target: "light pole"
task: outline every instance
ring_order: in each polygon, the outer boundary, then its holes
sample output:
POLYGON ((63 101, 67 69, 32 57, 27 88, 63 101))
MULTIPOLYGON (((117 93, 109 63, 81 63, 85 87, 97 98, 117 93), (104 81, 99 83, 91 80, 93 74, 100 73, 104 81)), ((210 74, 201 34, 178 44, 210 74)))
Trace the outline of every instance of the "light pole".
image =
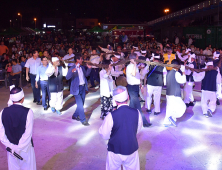
POLYGON ((10 20, 10 28, 11 26, 12 20, 10 20))
POLYGON ((22 17, 21 13, 18 13, 18 16, 21 16, 21 28, 22 26, 22 17))
POLYGON ((35 26, 35 30, 36 28, 36 20, 38 19, 34 18, 35 26))
POLYGON ((165 9, 164 11, 166 14, 166 16, 169 11, 169 9, 165 9))

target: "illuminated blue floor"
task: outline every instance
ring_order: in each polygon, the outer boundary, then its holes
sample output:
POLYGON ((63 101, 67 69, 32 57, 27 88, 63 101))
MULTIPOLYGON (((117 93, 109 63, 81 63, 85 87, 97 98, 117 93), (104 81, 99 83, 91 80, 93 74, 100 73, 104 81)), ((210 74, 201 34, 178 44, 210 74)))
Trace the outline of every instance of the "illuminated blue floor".
MULTIPOLYGON (((194 107, 188 108, 185 114, 177 121, 178 127, 165 128, 162 124, 165 114, 165 91, 162 92, 161 114, 157 116, 150 114, 150 120, 153 125, 149 128, 143 128, 138 135, 141 170, 178 170, 182 169, 187 170, 222 170, 222 106, 218 107, 212 118, 205 118, 202 113, 200 103, 200 98, 201 94, 198 90, 200 85, 196 84, 196 90, 193 92, 196 103, 194 107)), ((64 91, 64 108, 60 117, 49 111, 44 112, 43 108, 33 103, 31 88, 25 88, 25 101, 24 105, 33 109, 35 116, 35 121, 33 135, 38 170, 104 170, 106 159, 106 142, 98 135, 98 130, 102 122, 100 118, 100 102, 99 89, 92 90, 87 94, 84 108, 90 124, 90 127, 85 127, 79 122, 72 120, 71 117, 76 107, 74 98, 70 96, 67 90, 64 91)), ((2 87, 0 89, 0 109, 5 108, 8 98, 9 90, 2 87)), ((0 148, 0 170, 7 169, 6 151, 1 143, 0 148)), ((145 108, 143 110, 145 114, 145 108)))

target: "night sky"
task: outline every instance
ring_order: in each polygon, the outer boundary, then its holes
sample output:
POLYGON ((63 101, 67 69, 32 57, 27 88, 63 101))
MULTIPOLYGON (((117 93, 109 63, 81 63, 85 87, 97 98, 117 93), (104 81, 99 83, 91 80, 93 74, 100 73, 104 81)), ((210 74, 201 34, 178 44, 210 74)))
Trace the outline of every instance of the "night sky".
POLYGON ((0 7, 0 21, 1 25, 9 25, 9 19, 18 19, 17 13, 20 12, 23 14, 23 20, 29 20, 35 17, 39 18, 48 17, 61 17, 68 16, 80 18, 98 18, 100 22, 106 22, 107 20, 114 21, 119 18, 130 18, 134 20, 143 21, 149 21, 155 19, 164 15, 163 10, 168 7, 172 13, 176 11, 196 4, 202 2, 202 0, 191 0, 193 1, 183 0, 180 1, 176 0, 138 0, 133 0, 129 1, 125 0, 81 0, 75 1, 77 0, 9 0, 7 1, 2 1, 0 7))

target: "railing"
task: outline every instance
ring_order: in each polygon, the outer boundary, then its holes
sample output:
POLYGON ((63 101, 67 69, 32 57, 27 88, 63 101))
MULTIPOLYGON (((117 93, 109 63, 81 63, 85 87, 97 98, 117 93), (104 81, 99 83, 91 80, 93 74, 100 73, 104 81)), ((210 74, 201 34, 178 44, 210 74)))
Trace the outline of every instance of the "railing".
POLYGON ((152 25, 163 21, 166 20, 176 17, 192 13, 193 12, 203 9, 205 9, 214 5, 219 5, 217 4, 222 3, 222 0, 207 0, 209 1, 205 1, 195 5, 188 8, 183 9, 173 13, 156 19, 147 23, 148 25, 152 25))

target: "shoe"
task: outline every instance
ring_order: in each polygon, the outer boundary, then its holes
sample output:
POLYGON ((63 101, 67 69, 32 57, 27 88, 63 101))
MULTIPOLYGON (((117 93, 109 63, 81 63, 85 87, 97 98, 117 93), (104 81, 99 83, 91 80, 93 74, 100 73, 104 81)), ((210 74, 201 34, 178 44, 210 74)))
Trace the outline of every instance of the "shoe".
POLYGON ((216 104, 219 105, 220 105, 220 100, 217 98, 216 104))
POLYGON ((56 113, 59 115, 61 115, 61 112, 58 110, 56 110, 56 113))
POLYGON ((203 114, 207 119, 209 117, 207 113, 203 114))
POLYGON ((168 118, 172 125, 176 127, 176 123, 171 116, 168 118))
POLYGON ((212 117, 212 112, 209 108, 207 112, 207 113, 209 117, 212 117))
POLYGON ((81 123, 85 126, 89 126, 90 124, 86 121, 85 121, 81 123))
POLYGON ((145 102, 145 100, 140 100, 140 102, 145 102))
POLYGON ((75 117, 76 116, 72 116, 72 119, 75 120, 80 121, 80 120, 79 116, 75 117))
POLYGON ((48 110, 48 107, 47 107, 43 109, 46 110, 44 111, 48 110))
POLYGON ((56 111, 54 107, 51 108, 51 109, 54 114, 56 111))
POLYGON ((97 86, 91 86, 88 88, 95 88, 97 86))
POLYGON ((189 103, 185 103, 187 108, 190 106, 189 103))
POLYGON ((152 112, 152 111, 147 109, 146 112, 148 112, 150 115, 152 112))
POLYGON ((159 115, 161 113, 159 112, 154 112, 154 115, 159 115))
POLYGON ((38 100, 33 100, 33 103, 36 103, 37 101, 38 100))
POLYGON ((149 127, 153 124, 150 123, 143 123, 143 127, 149 127))
POLYGON ((190 102, 189 105, 190 106, 194 106, 194 102, 190 102))
POLYGON ((42 104, 41 100, 40 102, 35 103, 38 105, 42 105, 42 104))

